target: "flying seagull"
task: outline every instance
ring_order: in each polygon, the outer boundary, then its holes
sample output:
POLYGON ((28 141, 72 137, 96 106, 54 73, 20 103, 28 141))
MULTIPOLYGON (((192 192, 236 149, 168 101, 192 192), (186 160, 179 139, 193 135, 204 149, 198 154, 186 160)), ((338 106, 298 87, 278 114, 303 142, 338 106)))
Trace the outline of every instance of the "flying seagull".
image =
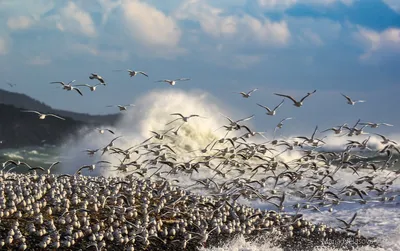
POLYGON ((177 81, 187 81, 191 79, 189 78, 177 78, 179 79, 171 80, 166 79, 157 81, 155 82, 164 82, 170 84, 172 86, 174 86, 175 85, 177 81))
POLYGON ((178 120, 183 120, 183 122, 188 122, 189 119, 193 117, 200 117, 200 115, 194 114, 187 116, 185 116, 180 113, 173 113, 169 115, 175 116, 179 116, 179 118, 173 120, 167 123, 166 125, 168 125, 178 120))
POLYGON ((88 87, 91 91, 95 91, 97 87, 98 86, 103 84, 98 84, 91 86, 93 85, 84 84, 80 84, 82 85, 74 85, 77 86, 84 86, 88 87))
POLYGON ((70 91, 74 90, 78 92, 81 96, 83 96, 82 92, 77 88, 71 85, 72 83, 76 81, 77 80, 74 80, 70 81, 70 82, 66 84, 63 82, 62 81, 50 82, 50 84, 57 84, 57 83, 62 85, 64 90, 70 91))
POLYGON ((127 109, 127 107, 134 106, 136 105, 130 104, 126 105, 110 105, 106 107, 118 107, 120 111, 126 111, 127 109))
POLYGON ((274 116, 276 114, 276 110, 280 107, 281 107, 284 102, 284 98, 272 111, 271 109, 267 107, 257 103, 257 105, 267 110, 267 114, 266 112, 267 115, 274 116))
POLYGON ((106 85, 105 81, 104 80, 101 76, 96 73, 91 73, 91 76, 89 76, 89 79, 97 79, 102 85, 106 85))
POLYGON ((282 94, 274 93, 275 95, 283 97, 288 98, 293 101, 294 105, 294 106, 299 107, 301 107, 303 105, 303 101, 308 97, 316 92, 316 90, 312 91, 314 92, 310 92, 299 101, 297 101, 292 97, 288 95, 282 94))
POLYGON ((62 120, 66 120, 65 119, 56 115, 52 114, 47 114, 41 113, 37 111, 29 110, 25 110, 27 111, 21 111, 24 112, 35 113, 39 115, 39 119, 43 119, 42 120, 46 118, 47 117, 51 116, 62 120))
MULTIPOLYGON (((147 77, 149 77, 148 74, 143 71, 136 71, 128 69, 127 70, 129 74, 131 78, 132 77, 133 77, 139 74, 141 74, 147 77)), ((122 70, 113 70, 116 71, 124 71, 122 70)))
POLYGON ((258 89, 256 88, 248 92, 233 92, 236 93, 241 94, 243 98, 249 98, 253 92, 257 91, 258 89))
POLYGON ((357 101, 352 100, 349 96, 345 95, 342 93, 340 94, 347 99, 347 104, 351 105, 355 105, 357 103, 361 103, 366 101, 363 100, 355 100, 357 101))

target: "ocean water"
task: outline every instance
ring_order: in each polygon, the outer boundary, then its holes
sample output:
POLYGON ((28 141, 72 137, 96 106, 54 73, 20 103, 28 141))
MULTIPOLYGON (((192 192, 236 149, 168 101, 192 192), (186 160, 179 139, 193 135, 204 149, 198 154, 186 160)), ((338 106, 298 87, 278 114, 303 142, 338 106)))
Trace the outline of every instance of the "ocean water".
MULTIPOLYGON (((125 175, 115 170, 122 160, 115 154, 109 154, 89 156, 85 153, 85 149, 98 149, 104 147, 113 139, 118 136, 123 136, 115 141, 115 146, 124 149, 136 146, 153 135, 151 131, 167 130, 180 124, 165 125, 176 117, 169 114, 178 112, 186 115, 197 114, 202 116, 192 118, 179 129, 177 137, 169 137, 164 140, 177 154, 178 158, 177 162, 187 162, 194 161, 199 155, 204 156, 211 153, 202 153, 198 151, 206 146, 211 142, 223 138, 227 132, 220 126, 227 125, 228 121, 223 115, 237 119, 246 117, 246 114, 226 106, 206 93, 200 92, 185 92, 177 90, 152 92, 135 101, 135 107, 125 112, 124 117, 113 130, 115 135, 107 133, 101 134, 89 128, 81 128, 79 140, 73 139, 67 141, 60 147, 43 146, 39 148, 7 149, 1 151, 0 156, 3 160, 7 159, 24 160, 35 165, 45 166, 57 161, 61 161, 60 165, 54 168, 54 172, 73 174, 80 166, 92 164, 100 160, 106 160, 112 163, 112 167, 97 165, 95 171, 83 173, 89 175, 97 175, 112 176, 125 175)), ((338 206, 328 205, 319 207, 320 211, 311 210, 315 203, 305 201, 298 196, 298 191, 307 192, 306 184, 314 180, 306 175, 304 179, 291 186, 286 186, 288 180, 282 177, 283 184, 277 183, 274 189, 274 179, 267 180, 264 187, 259 189, 260 194, 271 194, 273 189, 279 194, 284 191, 286 195, 284 212, 296 213, 297 209, 291 207, 297 203, 303 204, 310 204, 311 209, 303 209, 299 211, 306 219, 316 223, 321 223, 337 227, 344 226, 336 218, 348 221, 357 211, 357 216, 353 225, 353 229, 360 229, 362 235, 378 238, 380 248, 366 247, 360 247, 355 250, 400 250, 400 200, 396 196, 400 194, 400 179, 394 179, 399 166, 394 166, 374 173, 369 169, 359 169, 356 175, 352 169, 339 170, 336 177, 337 183, 332 186, 333 191, 341 192, 340 188, 354 184, 360 177, 375 175, 374 181, 386 182, 389 178, 394 180, 387 193, 383 195, 376 192, 370 192, 363 197, 368 202, 364 204, 359 203, 360 197, 356 195, 348 196, 348 200, 341 202, 338 206), (381 201, 386 197, 393 197, 392 201, 381 201)), ((216 193, 207 190, 195 184, 194 179, 202 179, 214 177, 215 173, 205 168, 198 173, 191 174, 179 173, 175 175, 164 175, 165 178, 179 181, 179 185, 185 187, 196 193, 209 194, 216 193)), ((257 243, 247 242, 243 237, 239 237, 217 248, 205 248, 201 250, 282 250, 269 243, 257 243)), ((331 132, 318 135, 326 135, 324 149, 318 151, 341 151, 349 138, 333 136, 331 132)), ((278 152, 272 156, 291 165, 304 154, 303 149, 278 152)), ((350 138, 361 141, 370 136, 369 143, 372 152, 384 148, 378 136, 372 135, 363 135, 350 138)), ((257 200, 250 201, 239 198, 240 203, 246 204, 256 208, 278 210, 275 206, 270 203, 257 200)), ((260 143, 270 141, 275 138, 272 133, 265 133, 264 137, 256 136, 247 139, 247 143, 260 143)), ((216 178, 217 183, 241 177, 241 173, 237 170, 233 170, 226 178, 216 178)), ((244 169, 257 166, 260 162, 256 160, 248 160, 247 165, 238 167, 244 169)), ((135 155, 132 160, 142 161, 146 156, 135 155)), ((266 177, 266 174, 256 174, 253 178, 259 180, 266 177)), ((245 122, 248 127, 253 129, 253 119, 245 122)), ((278 167, 276 173, 285 171, 285 167, 278 167)), ((322 246, 315 250, 332 250, 322 246)), ((151 176, 155 170, 148 170, 147 176, 151 176)), ((396 135, 388 135, 391 139, 396 140, 396 135)), ((284 139, 291 139, 292 135, 285 135, 284 139)), ((378 128, 368 130, 379 132, 378 128)), ((247 173, 242 177, 250 177, 247 173)), ((363 154, 358 151, 353 154, 363 154)), ((229 137, 236 135, 232 133, 229 137)))

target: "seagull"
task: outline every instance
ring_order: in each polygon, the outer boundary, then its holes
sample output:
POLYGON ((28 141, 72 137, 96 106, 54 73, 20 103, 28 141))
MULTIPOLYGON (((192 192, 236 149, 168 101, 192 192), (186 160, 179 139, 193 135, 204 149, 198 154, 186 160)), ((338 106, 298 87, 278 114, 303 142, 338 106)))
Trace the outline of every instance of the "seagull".
POLYGON ((312 91, 314 92, 310 92, 299 101, 297 101, 292 97, 288 95, 282 94, 274 93, 275 95, 291 99, 296 107, 301 107, 303 105, 303 101, 308 97, 316 92, 316 90, 312 91))
POLYGON ((347 222, 341 219, 337 218, 337 220, 343 223, 346 227, 345 229, 350 229, 352 224, 357 216, 357 211, 350 220, 351 221, 347 222))
POLYGON ((281 129, 283 127, 283 123, 284 121, 292 119, 291 117, 287 117, 289 118, 285 118, 280 121, 276 126, 274 130, 274 135, 277 129, 281 129))
POLYGON ((96 128, 96 129, 100 134, 104 134, 105 132, 106 131, 107 131, 112 134, 116 134, 111 130, 106 128, 102 129, 104 128, 96 128))
MULTIPOLYGON (((130 77, 133 77, 139 74, 141 74, 147 77, 149 77, 148 74, 142 71, 136 71, 128 69, 127 70, 129 73, 130 77)), ((117 71, 124 71, 122 70, 114 70, 117 71)))
POLYGON ((42 120, 46 118, 47 117, 51 116, 62 120, 66 120, 65 119, 56 115, 52 114, 43 114, 37 111, 29 110, 25 110, 27 111, 21 111, 24 112, 35 113, 39 115, 39 119, 43 119, 42 120))
POLYGON ((241 94, 243 98, 249 98, 253 92, 257 91, 258 89, 256 88, 252 90, 246 93, 247 92, 233 92, 236 93, 241 94))
POLYGON ((363 123, 358 123, 361 125, 365 125, 370 127, 371 128, 377 128, 381 125, 383 125, 391 127, 393 126, 392 124, 384 123, 375 123, 369 122, 365 122, 363 123))
POLYGON ((265 114, 272 116, 274 116, 276 114, 276 110, 280 107, 281 107, 284 102, 284 98, 272 111, 271 109, 267 107, 257 103, 257 105, 267 110, 268 112, 265 114))
POLYGON ((167 123, 166 125, 168 125, 176 121, 181 119, 185 122, 187 122, 189 118, 196 117, 200 117, 200 115, 194 114, 187 116, 185 116, 180 113, 174 113, 169 115, 176 116, 180 116, 180 118, 178 118, 167 123))
POLYGON ((77 80, 74 80, 70 81, 70 82, 66 84, 63 82, 62 81, 50 82, 50 84, 55 84, 57 83, 62 85, 64 90, 70 91, 74 90, 78 92, 81 96, 83 96, 82 92, 77 88, 71 85, 72 83, 76 81, 77 80))
POLYGON ((15 87, 16 85, 16 84, 9 82, 5 82, 11 87, 15 87))
POLYGON ((396 145, 398 144, 394 141, 389 139, 383 135, 375 133, 372 134, 374 134, 381 137, 383 141, 379 142, 384 145, 390 143, 392 143, 396 145))
POLYGON ((355 105, 357 103, 361 103, 366 101, 363 100, 359 100, 353 101, 349 96, 345 95, 342 93, 340 94, 347 99, 347 104, 351 105, 355 105))
POLYGON ((95 73, 91 73, 91 76, 89 76, 89 79, 97 79, 102 85, 106 85, 106 84, 103 78, 99 75, 95 73))
POLYGON ((335 133, 333 134, 341 134, 343 130, 343 128, 347 126, 347 123, 344 123, 344 124, 336 128, 334 127, 327 129, 321 132, 321 133, 326 132, 330 130, 331 130, 335 133))
POLYGON ((133 104, 130 104, 126 105, 110 105, 106 107, 118 107, 120 111, 126 111, 127 109, 127 107, 132 106, 136 106, 133 104))
POLYGON ((171 80, 166 79, 157 81, 155 82, 165 82, 171 85, 172 86, 174 86, 175 85, 177 81, 187 81, 191 79, 189 78, 177 78, 179 79, 171 80))
POLYGON ((75 85, 78 86, 84 86, 88 87, 91 91, 95 91, 97 86, 102 85, 100 84, 94 85, 94 86, 86 84, 81 84, 83 85, 75 85))

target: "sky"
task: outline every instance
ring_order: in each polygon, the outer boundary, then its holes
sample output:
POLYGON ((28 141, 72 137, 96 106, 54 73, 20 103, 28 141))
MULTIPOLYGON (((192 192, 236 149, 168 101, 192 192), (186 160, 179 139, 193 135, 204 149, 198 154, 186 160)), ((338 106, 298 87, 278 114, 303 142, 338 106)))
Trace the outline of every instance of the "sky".
MULTIPOLYGON (((55 108, 95 114, 116 112, 105 105, 128 104, 149 92, 174 88, 186 91, 204 91, 244 114, 250 115, 256 113, 262 117, 264 111, 254 103, 273 107, 281 101, 273 92, 287 93, 299 98, 316 88, 317 93, 306 101, 304 107, 297 109, 287 101, 281 109, 286 115, 306 118, 304 124, 308 126, 316 124, 315 118, 327 125, 344 121, 353 123, 360 117, 378 122, 400 123, 397 109, 400 90, 400 0, 174 0, 165 1, 151 0, 87 0, 67 1, 37 0, 1 0, 0 8, 0 88, 24 93, 55 108), (107 88, 98 88, 93 94, 85 88, 83 97, 71 92, 67 93, 48 82, 76 80, 75 84, 96 84, 89 77, 90 73, 99 73, 108 83, 107 88), (182 77, 192 80, 172 86, 154 81, 162 79, 173 79, 182 77), (116 72, 117 69, 144 70, 150 77, 138 76, 131 79, 126 71, 116 72), (356 99, 365 99, 365 103, 349 106, 339 93, 344 93, 356 99), (259 88, 248 101, 231 92, 248 91, 254 88, 259 88), (12 82, 18 86, 11 88, 5 82, 12 82)), ((261 127, 267 119, 259 121, 261 127)))

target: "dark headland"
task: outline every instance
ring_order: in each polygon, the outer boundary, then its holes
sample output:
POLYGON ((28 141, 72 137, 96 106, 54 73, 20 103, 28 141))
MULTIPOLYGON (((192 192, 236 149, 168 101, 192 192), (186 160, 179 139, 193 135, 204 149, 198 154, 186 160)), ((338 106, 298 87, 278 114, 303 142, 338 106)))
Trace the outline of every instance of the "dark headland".
POLYGON ((94 115, 54 109, 47 105, 24 94, 4 90, 0 88, 0 148, 13 148, 42 145, 43 143, 55 145, 61 143, 64 138, 75 134, 78 130, 84 126, 113 126, 119 119, 119 114, 99 115, 94 115), (24 110, 35 110, 44 113, 53 113, 66 119, 65 121, 50 117, 43 120, 38 119, 38 116, 32 113, 21 112, 24 110))

